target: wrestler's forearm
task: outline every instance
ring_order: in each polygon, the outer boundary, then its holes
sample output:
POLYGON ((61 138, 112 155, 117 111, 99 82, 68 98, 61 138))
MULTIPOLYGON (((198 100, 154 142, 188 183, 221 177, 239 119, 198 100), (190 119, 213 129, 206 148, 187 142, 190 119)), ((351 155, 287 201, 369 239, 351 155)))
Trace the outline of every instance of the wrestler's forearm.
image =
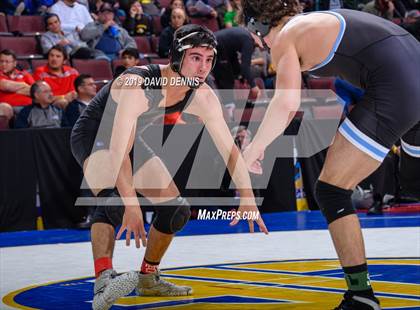
POLYGON ((138 206, 139 204, 136 191, 133 185, 133 178, 132 173, 131 162, 129 156, 126 156, 123 161, 121 167, 118 177, 117 176, 116 186, 125 206, 138 206))
POLYGON ((299 98, 290 98, 291 103, 284 100, 286 99, 281 99, 274 97, 270 103, 268 107, 262 122, 254 138, 252 143, 253 147, 259 150, 265 150, 267 146, 271 144, 277 137, 283 133, 290 123, 294 117, 299 106, 299 98))
POLYGON ((227 164, 228 169, 233 181, 234 182, 239 193, 241 198, 249 197, 254 198, 254 195, 252 189, 252 185, 249 174, 248 170, 238 148, 234 145, 231 151, 229 160, 227 164))

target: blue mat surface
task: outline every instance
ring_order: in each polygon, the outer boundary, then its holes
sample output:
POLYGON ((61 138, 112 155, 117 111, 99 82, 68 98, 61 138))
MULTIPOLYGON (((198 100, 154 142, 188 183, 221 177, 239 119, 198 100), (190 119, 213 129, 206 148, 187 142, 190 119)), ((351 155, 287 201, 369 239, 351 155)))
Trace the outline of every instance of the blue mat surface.
MULTIPOLYGON (((65 229, 53 229, 41 231, 27 231, 0 233, 0 247, 7 247, 46 244, 62 243, 83 242, 90 241, 90 232, 87 230, 65 229)), ((326 229, 327 227, 325 220, 319 211, 309 211, 307 212, 287 212, 263 214, 263 218, 269 231, 282 231, 313 230, 326 229)), ((191 220, 181 232, 176 235, 181 236, 215 234, 243 233, 248 231, 248 224, 244 221, 233 227, 229 226, 229 221, 217 220, 191 220)), ((393 213, 380 216, 368 216, 364 214, 358 214, 363 228, 405 227, 420 227, 420 213, 398 214, 393 213)), ((146 225, 146 230, 148 229, 148 225, 146 225)))

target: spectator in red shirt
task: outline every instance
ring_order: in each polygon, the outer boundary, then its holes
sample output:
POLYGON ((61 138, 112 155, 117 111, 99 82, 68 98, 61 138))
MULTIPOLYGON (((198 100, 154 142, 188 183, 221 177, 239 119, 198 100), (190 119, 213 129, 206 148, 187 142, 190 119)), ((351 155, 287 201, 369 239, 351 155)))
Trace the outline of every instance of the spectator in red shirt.
POLYGON ((29 96, 29 91, 31 84, 33 84, 34 80, 30 74, 24 71, 21 71, 16 68, 16 56, 13 51, 6 49, 0 52, 0 129, 9 128, 9 124, 14 115, 14 112, 12 107, 29 105, 31 103, 31 99, 29 96))
POLYGON ((39 67, 34 71, 34 80, 42 80, 49 84, 52 90, 54 97, 54 104, 64 110, 68 104, 77 97, 74 87, 74 81, 79 74, 77 70, 64 64, 67 59, 67 55, 63 47, 59 45, 55 45, 48 51, 48 62, 45 66, 39 67))
POLYGON ((9 104, 11 106, 25 106, 31 104, 31 99, 29 95, 30 86, 35 82, 33 78, 27 71, 21 71, 16 68, 17 61, 16 60, 16 56, 13 51, 7 49, 0 51, 0 102, 9 104))

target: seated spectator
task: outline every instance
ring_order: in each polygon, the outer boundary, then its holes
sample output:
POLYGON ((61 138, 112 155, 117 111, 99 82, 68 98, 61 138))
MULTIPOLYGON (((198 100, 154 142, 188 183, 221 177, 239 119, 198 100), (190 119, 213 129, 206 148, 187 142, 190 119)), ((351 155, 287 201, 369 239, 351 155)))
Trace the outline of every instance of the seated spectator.
POLYGON ((15 16, 21 15, 25 8, 24 2, 21 0, 22 1, 10 0, 3 0, 1 1, 0 2, 0 12, 5 14, 6 15, 17 15, 15 16))
POLYGON ((113 8, 115 12, 121 8, 124 11, 130 8, 129 7, 126 0, 114 1, 116 0, 89 0, 89 10, 93 19, 96 21, 98 17, 98 15, 100 8, 105 2, 110 4, 113 8))
POLYGON ((52 47, 48 53, 48 63, 44 66, 36 68, 34 75, 34 80, 42 80, 49 84, 52 90, 54 96, 53 103, 63 109, 76 97, 76 93, 74 90, 74 81, 79 74, 77 70, 64 64, 67 59, 67 55, 63 47, 57 44, 56 46, 52 47))
POLYGON ((187 11, 189 16, 194 17, 202 17, 213 18, 217 18, 218 14, 216 10, 211 6, 208 4, 208 0, 188 0, 186 3, 187 11))
POLYGON ((385 18, 385 19, 392 20, 394 15, 395 8, 394 3, 390 0, 373 0, 369 2, 364 6, 363 11, 372 14, 385 18))
POLYGON ((94 80, 91 75, 85 74, 80 74, 76 79, 74 83, 74 87, 77 94, 77 98, 72 101, 67 107, 65 111, 65 115, 66 119, 71 127, 73 127, 79 117, 84 110, 96 94, 97 88, 94 80))
POLYGON ((15 124, 15 128, 54 128, 67 127, 68 125, 64 115, 63 110, 53 105, 54 99, 50 86, 45 81, 37 81, 31 86, 30 93, 32 100, 32 105, 24 107, 18 114, 15 124))
POLYGON ((131 67, 136 66, 139 64, 139 53, 137 49, 133 48, 128 48, 123 51, 121 56, 122 58, 122 65, 118 66, 115 70, 115 76, 113 77, 117 77, 127 69, 131 67))
POLYGON ((228 0, 227 3, 226 7, 226 11, 224 15, 224 24, 226 28, 229 28, 238 26, 238 17, 242 9, 241 2, 240 0, 228 0))
POLYGON ((125 29, 116 24, 114 20, 115 15, 113 7, 108 3, 104 3, 101 7, 98 16, 98 20, 89 24, 81 31, 80 36, 82 40, 87 42, 89 47, 100 50, 105 53, 109 60, 112 60, 118 57, 122 50, 130 47, 137 48, 136 43, 132 37, 128 33, 125 29))
POLYGON ((132 36, 150 35, 153 34, 153 20, 151 16, 147 14, 144 14, 143 9, 140 3, 136 0, 132 0, 129 10, 126 13, 126 17, 123 26, 128 32, 132 36))
POLYGON ((172 10, 176 8, 179 8, 184 10, 185 11, 186 10, 184 4, 183 0, 172 0, 170 1, 170 5, 169 7, 164 9, 162 14, 160 20, 162 27, 163 28, 170 26, 171 16, 172 10))
POLYGON ((50 12, 58 15, 61 21, 61 27, 63 31, 70 32, 75 30, 79 32, 89 23, 93 21, 88 10, 85 6, 80 4, 75 0, 59 0, 50 8, 50 12))
POLYGON ((44 54, 47 54, 50 49, 55 45, 59 45, 63 47, 68 55, 72 58, 81 58, 83 59, 96 58, 98 59, 107 57, 102 52, 88 47, 86 43, 81 40, 77 31, 72 31, 64 32, 61 28, 61 24, 59 16, 55 14, 47 14, 44 19, 48 31, 41 36, 41 46, 44 54))
POLYGON ((177 29, 186 23, 186 12, 182 9, 177 8, 172 10, 171 19, 171 25, 165 28, 162 32, 159 39, 159 47, 158 52, 159 56, 163 58, 167 58, 169 54, 169 50, 171 47, 175 30, 177 29))
POLYGON ((49 7, 53 5, 56 2, 53 0, 38 0, 34 1, 28 0, 2 0, 0 6, 0 12, 4 12, 8 15, 13 15, 18 16, 23 14, 28 15, 42 15, 46 13, 49 7))
POLYGON ((23 13, 29 15, 42 15, 46 14, 48 9, 55 3, 55 0, 43 0, 31 1, 26 0, 24 1, 25 7, 25 9, 23 13))
POLYGON ((160 5, 158 1, 154 0, 139 0, 143 8, 144 13, 150 15, 160 15, 160 5))
POLYGON ((11 106, 23 106, 31 104, 31 99, 29 95, 30 86, 34 83, 34 79, 27 71, 21 71, 16 68, 17 61, 16 60, 16 56, 13 51, 7 49, 0 51, 0 102, 5 103, 11 106))

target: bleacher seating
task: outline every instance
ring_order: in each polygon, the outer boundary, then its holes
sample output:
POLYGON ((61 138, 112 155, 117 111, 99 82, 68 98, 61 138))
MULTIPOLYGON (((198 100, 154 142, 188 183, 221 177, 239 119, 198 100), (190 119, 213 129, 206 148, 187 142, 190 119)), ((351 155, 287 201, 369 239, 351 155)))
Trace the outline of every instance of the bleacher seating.
POLYGON ((151 61, 152 64, 158 64, 165 65, 169 64, 169 59, 167 58, 152 58, 151 61))
POLYGON ((159 36, 152 36, 151 39, 151 48, 152 52, 157 54, 158 53, 159 43, 159 38, 160 40, 159 36))
POLYGON ((168 8, 170 5, 170 0, 160 0, 159 2, 162 8, 168 8))
POLYGON ((313 117, 316 119, 340 119, 342 115, 343 109, 342 105, 337 104, 336 105, 320 106, 314 106, 312 107, 313 117))
POLYGON ((47 64, 48 60, 46 59, 35 59, 31 61, 31 65, 34 72, 37 67, 45 66, 47 64))
POLYGON ((263 119, 266 109, 265 107, 252 107, 254 108, 236 109, 235 109, 233 114, 234 122, 249 122, 256 121, 260 122, 263 119))
POLYGON ((158 57, 158 55, 152 51, 152 50, 149 38, 145 36, 135 36, 134 38, 137 45, 137 48, 140 53, 143 54, 144 57, 158 57))
POLYGON ((0 37, 0 50, 7 49, 12 49, 16 54, 18 58, 42 58, 42 56, 38 50, 38 43, 35 36, 29 36, 27 37, 0 37))
POLYGON ((95 81, 102 80, 112 80, 113 76, 110 63, 106 60, 91 60, 73 59, 72 63, 74 68, 79 71, 80 74, 90 74, 95 81))
POLYGON ((19 33, 25 35, 32 35, 37 33, 41 33, 45 32, 45 27, 42 16, 7 16, 8 28, 10 32, 15 33, 19 33))
POLYGON ((153 31, 155 35, 160 35, 160 34, 162 31, 162 26, 160 20, 160 16, 155 16, 151 17, 153 18, 153 31))
POLYGON ((308 81, 308 85, 309 89, 328 89, 335 90, 335 86, 334 85, 335 78, 331 77, 323 77, 321 78, 309 78, 308 81))
POLYGON ((12 34, 10 33, 7 25, 6 16, 2 15, 0 15, 0 35, 3 36, 11 36, 12 34))

